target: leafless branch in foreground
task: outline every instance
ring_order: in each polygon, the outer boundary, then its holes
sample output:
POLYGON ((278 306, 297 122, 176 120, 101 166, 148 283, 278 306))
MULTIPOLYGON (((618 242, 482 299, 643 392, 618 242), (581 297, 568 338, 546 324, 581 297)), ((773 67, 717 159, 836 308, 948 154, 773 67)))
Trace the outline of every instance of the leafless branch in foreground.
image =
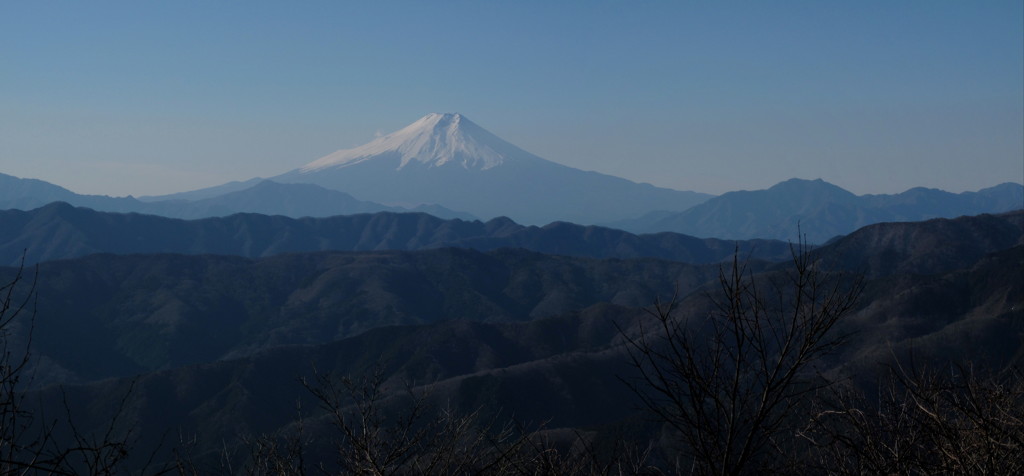
POLYGON ((625 381, 657 419, 668 425, 682 442, 682 451, 692 459, 691 473, 721 475, 794 472, 792 452, 796 432, 804 421, 808 397, 831 383, 816 372, 819 359, 837 349, 846 339, 833 331, 837 323, 852 310, 862 290, 861 281, 822 271, 809 253, 806 243, 802 241, 792 247, 792 264, 782 279, 777 275, 753 276, 736 253, 730 267, 721 267, 718 294, 709 294, 714 309, 707 316, 685 320, 677 317, 678 297, 667 302, 657 302, 635 337, 624 333, 631 361, 640 377, 625 381))

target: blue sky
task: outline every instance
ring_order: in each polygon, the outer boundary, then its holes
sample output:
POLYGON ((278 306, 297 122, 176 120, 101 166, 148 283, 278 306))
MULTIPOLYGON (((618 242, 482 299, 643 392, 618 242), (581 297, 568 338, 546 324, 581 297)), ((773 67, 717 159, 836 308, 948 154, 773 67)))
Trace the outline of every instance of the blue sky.
POLYGON ((1024 1, 928 2, 601 2, 460 1, 438 2, 148 2, 0 2, 0 173, 46 180, 82 193, 147 195, 175 192, 285 172, 338 149, 359 145, 432 112, 459 112, 503 138, 549 160, 666 187, 707 192, 765 188, 790 177, 822 178, 857 193, 895 193, 917 185, 963 192, 1024 178, 1024 1))

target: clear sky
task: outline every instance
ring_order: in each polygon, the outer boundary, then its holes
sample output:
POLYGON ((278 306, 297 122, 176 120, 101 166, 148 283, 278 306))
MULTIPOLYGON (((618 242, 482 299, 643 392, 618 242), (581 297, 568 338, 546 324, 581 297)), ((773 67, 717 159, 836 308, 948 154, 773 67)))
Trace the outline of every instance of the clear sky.
POLYGON ((1024 11, 1023 1, 809 1, 805 2, 613 1, 329 1, 325 2, 177 1, 0 2, 0 173, 46 180, 82 193, 147 195, 181 191, 285 172, 338 149, 354 147, 433 112, 459 112, 499 136, 551 161, 668 187, 713 193, 767 187, 791 177, 822 178, 857 193, 895 193, 917 185, 960 192, 1024 179, 1024 11))

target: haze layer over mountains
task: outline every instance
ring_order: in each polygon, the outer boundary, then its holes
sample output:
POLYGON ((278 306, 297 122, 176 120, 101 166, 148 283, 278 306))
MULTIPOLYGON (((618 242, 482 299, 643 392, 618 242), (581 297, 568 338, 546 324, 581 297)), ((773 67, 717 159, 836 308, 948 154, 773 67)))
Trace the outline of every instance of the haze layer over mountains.
POLYGON ((799 224, 811 242, 821 243, 869 224, 1010 211, 1024 206, 1024 185, 1006 182, 977 192, 953 193, 919 187, 899 194, 858 196, 820 180, 792 179, 765 190, 730 192, 718 197, 639 184, 621 178, 567 167, 539 157, 499 138, 460 114, 429 114, 400 130, 353 149, 341 150, 266 180, 255 178, 167 196, 135 198, 79 195, 50 183, 0 174, 0 208, 33 209, 58 200, 100 211, 134 212, 186 219, 227 216, 236 213, 318 217, 383 212, 425 212, 443 219, 484 220, 506 217, 525 225, 543 225, 558 221, 587 225, 602 225, 637 233, 677 232, 698 237, 743 240, 762 238, 793 240, 799 224))

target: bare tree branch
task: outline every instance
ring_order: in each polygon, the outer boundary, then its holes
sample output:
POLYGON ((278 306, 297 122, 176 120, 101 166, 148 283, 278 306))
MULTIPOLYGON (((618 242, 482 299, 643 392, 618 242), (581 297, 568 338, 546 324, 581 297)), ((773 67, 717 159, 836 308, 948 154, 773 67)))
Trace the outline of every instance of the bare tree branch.
POLYGON ((658 301, 649 312, 650 321, 640 323, 637 336, 624 334, 628 355, 640 378, 626 381, 648 410, 674 430, 693 463, 693 472, 700 474, 743 474, 784 471, 791 460, 785 452, 791 448, 808 395, 831 384, 818 373, 817 362, 844 342, 844 336, 832 332, 838 321, 852 310, 861 291, 861 281, 821 271, 802 240, 792 247, 792 263, 785 275, 754 276, 736 252, 730 266, 720 268, 717 294, 710 295, 713 310, 702 318, 677 318, 678 295, 666 304, 658 301))

